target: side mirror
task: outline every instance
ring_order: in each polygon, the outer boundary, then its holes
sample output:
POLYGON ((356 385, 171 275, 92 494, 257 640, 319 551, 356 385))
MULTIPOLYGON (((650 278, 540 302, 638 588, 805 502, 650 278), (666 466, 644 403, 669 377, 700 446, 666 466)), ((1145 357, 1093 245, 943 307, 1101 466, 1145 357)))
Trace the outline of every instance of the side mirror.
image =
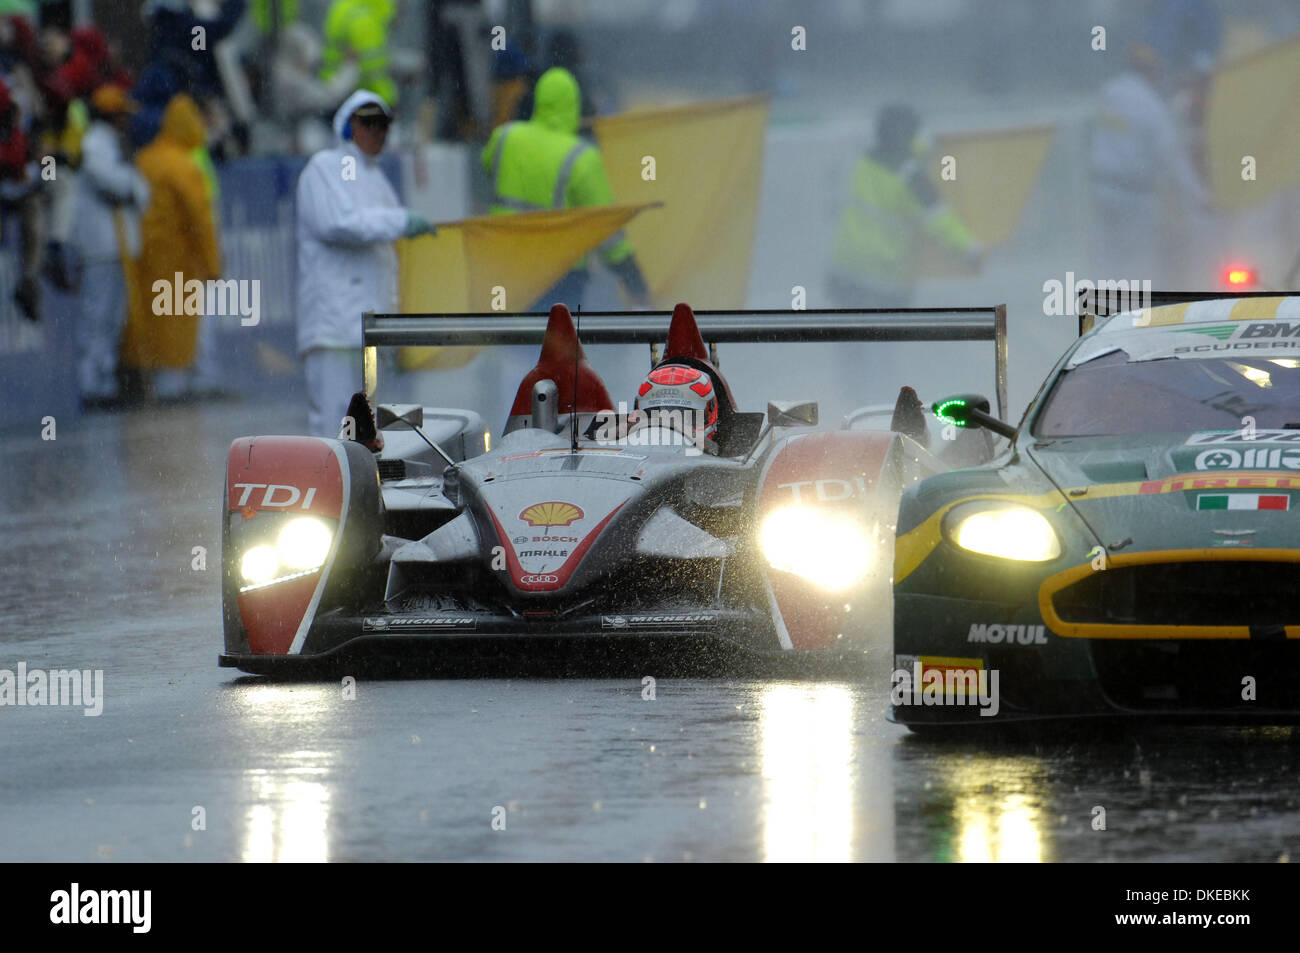
POLYGON ((937 401, 932 406, 932 411, 940 421, 960 427, 983 428, 1011 440, 1015 435, 1016 428, 991 415, 989 398, 976 394, 959 394, 937 401))
POLYGON ((770 401, 767 406, 767 414, 769 425, 773 427, 790 427, 813 426, 818 425, 819 413, 819 404, 815 401, 770 401))
POLYGON ((403 421, 409 425, 418 428, 423 427, 423 406, 419 404, 381 404, 376 409, 376 419, 378 429, 382 430, 399 421, 403 421))

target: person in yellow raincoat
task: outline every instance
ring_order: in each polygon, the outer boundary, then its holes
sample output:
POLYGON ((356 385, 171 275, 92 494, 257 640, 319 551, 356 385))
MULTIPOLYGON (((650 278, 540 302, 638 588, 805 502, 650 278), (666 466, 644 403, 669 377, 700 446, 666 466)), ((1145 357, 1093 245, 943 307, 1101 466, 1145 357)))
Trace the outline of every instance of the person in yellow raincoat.
POLYGON ((159 399, 174 399, 182 396, 196 357, 199 323, 207 295, 191 282, 203 283, 218 277, 221 269, 219 245, 207 183, 193 152, 204 140, 205 132, 199 108, 187 94, 176 94, 164 112, 160 133, 138 153, 136 164, 150 187, 151 200, 141 219, 141 255, 138 262, 131 315, 123 345, 123 363, 153 374, 154 392, 159 399))

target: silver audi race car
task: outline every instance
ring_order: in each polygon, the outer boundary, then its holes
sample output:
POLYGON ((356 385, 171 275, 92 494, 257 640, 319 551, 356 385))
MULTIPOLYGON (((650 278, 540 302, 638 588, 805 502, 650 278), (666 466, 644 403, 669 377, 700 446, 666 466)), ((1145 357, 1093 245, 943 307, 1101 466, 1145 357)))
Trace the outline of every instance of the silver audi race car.
POLYGON ((992 342, 1000 411, 1005 400, 1005 312, 1002 308, 902 311, 691 312, 583 314, 581 324, 586 343, 650 345, 651 365, 632 409, 616 408, 596 370, 588 363, 568 308, 559 304, 543 315, 364 315, 367 376, 338 438, 247 436, 231 444, 226 471, 222 538, 224 650, 219 663, 257 674, 380 667, 414 673, 587 673, 654 662, 655 672, 726 668, 745 660, 860 655, 873 623, 888 619, 895 514, 901 491, 926 476, 991 459, 993 441, 984 430, 938 435, 943 426, 908 387, 892 405, 863 407, 835 429, 819 429, 816 402, 772 401, 763 411, 740 407, 718 368, 717 345, 728 342, 959 340, 992 342), (474 411, 368 403, 376 388, 377 347, 540 344, 539 362, 521 381, 505 431, 495 442, 474 411))

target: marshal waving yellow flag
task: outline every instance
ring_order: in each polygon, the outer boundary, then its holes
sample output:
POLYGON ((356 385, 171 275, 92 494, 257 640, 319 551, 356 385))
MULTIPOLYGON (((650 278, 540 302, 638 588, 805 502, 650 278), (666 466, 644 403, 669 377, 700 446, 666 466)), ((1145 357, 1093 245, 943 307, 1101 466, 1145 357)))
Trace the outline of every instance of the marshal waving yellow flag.
POLYGON ((1300 101, 1300 34, 1218 66, 1211 79, 1206 108, 1205 127, 1208 178, 1216 204, 1222 209, 1239 209, 1264 199, 1279 191, 1300 185, 1300 126, 1295 119, 1296 102, 1300 101))
MULTIPOLYGON (((544 211, 478 217, 439 225, 437 235, 398 240, 400 310, 405 313, 516 312, 526 309, 576 262, 654 202, 588 208, 544 211)), ((443 348, 403 348, 398 362, 404 370, 460 367, 479 351, 471 347, 443 348)))
POLYGON ((626 229, 656 308, 668 309, 683 299, 700 308, 742 308, 745 304, 757 212, 757 200, 768 111, 767 97, 746 97, 730 100, 643 110, 594 119, 593 125, 614 195, 619 202, 662 201, 664 211, 632 221, 626 229))

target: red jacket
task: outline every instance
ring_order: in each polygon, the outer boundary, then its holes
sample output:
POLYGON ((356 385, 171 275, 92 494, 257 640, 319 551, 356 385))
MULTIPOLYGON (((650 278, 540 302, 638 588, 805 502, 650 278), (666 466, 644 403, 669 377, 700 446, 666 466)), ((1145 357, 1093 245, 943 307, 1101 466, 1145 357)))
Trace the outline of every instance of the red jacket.
POLYGON ((0 179, 25 179, 25 169, 29 156, 29 146, 27 138, 21 129, 19 111, 13 102, 7 87, 0 81, 0 179))

